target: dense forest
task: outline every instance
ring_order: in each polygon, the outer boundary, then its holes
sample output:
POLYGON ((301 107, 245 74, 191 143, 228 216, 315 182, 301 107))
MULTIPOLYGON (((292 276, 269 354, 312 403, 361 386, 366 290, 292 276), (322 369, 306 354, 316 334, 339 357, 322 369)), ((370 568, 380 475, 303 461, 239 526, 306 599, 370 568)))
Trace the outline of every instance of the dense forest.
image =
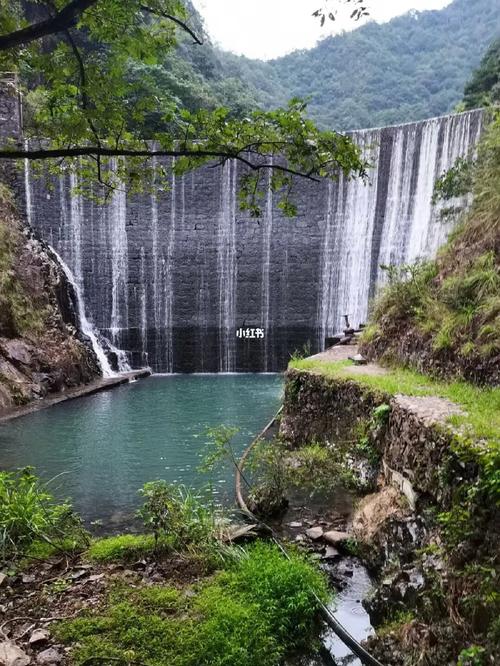
POLYGON ((466 86, 463 105, 465 109, 471 109, 500 103, 500 39, 497 39, 491 46, 486 53, 479 67, 474 73, 471 79, 466 86))
MULTIPOLYGON (((383 24, 371 22, 353 31, 323 40, 313 49, 296 52, 273 61, 264 62, 236 56, 213 47, 206 37, 204 46, 192 45, 185 40, 176 54, 163 63, 147 70, 157 85, 169 87, 181 102, 191 108, 202 106, 213 108, 222 103, 239 114, 257 106, 268 108, 283 104, 293 96, 310 99, 309 114, 321 127, 332 127, 343 130, 418 120, 452 111, 462 98, 465 85, 487 49, 500 33, 500 0, 456 0, 441 11, 412 12, 383 24)), ((199 17, 194 12, 194 22, 200 27, 199 17)))

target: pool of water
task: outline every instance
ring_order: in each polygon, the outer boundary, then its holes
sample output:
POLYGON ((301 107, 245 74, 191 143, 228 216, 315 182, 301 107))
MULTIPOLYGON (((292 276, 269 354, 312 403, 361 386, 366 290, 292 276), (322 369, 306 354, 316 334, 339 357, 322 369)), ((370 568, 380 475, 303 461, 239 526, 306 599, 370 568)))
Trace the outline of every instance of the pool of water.
POLYGON ((233 442, 238 454, 258 434, 280 406, 283 380, 281 375, 244 375, 184 375, 156 376, 102 393, 55 406, 0 425, 0 469, 12 469, 31 465, 44 480, 51 480, 52 491, 60 498, 70 497, 77 511, 88 521, 101 520, 107 528, 121 527, 129 521, 140 502, 137 490, 147 481, 160 478, 199 488, 211 481, 216 498, 231 503, 234 495, 232 470, 221 471, 211 478, 199 473, 198 469, 207 440, 206 429, 223 424, 241 428, 233 442))

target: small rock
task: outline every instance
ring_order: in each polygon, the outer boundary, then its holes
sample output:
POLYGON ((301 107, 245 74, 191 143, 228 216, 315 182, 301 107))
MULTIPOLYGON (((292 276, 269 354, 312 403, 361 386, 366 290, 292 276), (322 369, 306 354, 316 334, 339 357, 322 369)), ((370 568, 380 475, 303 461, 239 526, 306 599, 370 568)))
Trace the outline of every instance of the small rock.
POLYGON ((320 539, 323 535, 323 528, 319 526, 315 526, 317 527, 312 527, 305 532, 306 536, 312 540, 314 541, 320 539))
POLYGON ((50 635, 48 631, 44 629, 37 629, 30 635, 29 642, 30 646, 37 646, 46 643, 48 640, 50 635))
POLYGON ((34 583, 36 579, 34 575, 23 574, 22 577, 22 583, 25 584, 30 584, 34 583))
POLYGON ((296 529, 303 527, 303 523, 299 521, 294 521, 289 523, 288 522, 288 526, 291 528, 296 529))
POLYGON ((350 357, 352 356, 347 357, 356 365, 365 365, 367 364, 367 360, 360 354, 356 354, 357 355, 350 357))
POLYGON ((43 666, 50 664, 56 664, 62 661, 62 656, 60 652, 55 648, 48 648, 38 654, 37 659, 37 663, 43 666))
POLYGON ((335 559, 340 556, 340 554, 338 550, 332 546, 327 546, 324 554, 323 555, 323 559, 327 560, 331 560, 335 559))
POLYGON ((296 542, 301 543, 305 541, 305 536, 302 534, 300 534, 296 536, 294 540, 296 542))
POLYGON ((87 570, 85 569, 80 569, 76 571, 75 570, 72 574, 71 572, 70 578, 73 580, 77 580, 81 578, 86 575, 87 575, 87 570))
POLYGON ((0 587, 1 587, 7 584, 8 578, 9 577, 5 574, 1 572, 0 573, 0 587))
POLYGON ((0 643, 0 664, 3 666, 27 666, 30 664, 31 660, 29 656, 13 642, 8 640, 0 643))
POLYGON ((146 569, 147 566, 147 562, 143 559, 139 561, 138 561, 133 564, 133 568, 135 569, 142 570, 146 569))
POLYGON ((350 538, 349 533, 335 530, 333 530, 322 534, 325 541, 334 546, 336 546, 350 538))
POLYGON ((87 582, 95 582, 100 580, 104 578, 104 574, 96 574, 88 577, 87 582))

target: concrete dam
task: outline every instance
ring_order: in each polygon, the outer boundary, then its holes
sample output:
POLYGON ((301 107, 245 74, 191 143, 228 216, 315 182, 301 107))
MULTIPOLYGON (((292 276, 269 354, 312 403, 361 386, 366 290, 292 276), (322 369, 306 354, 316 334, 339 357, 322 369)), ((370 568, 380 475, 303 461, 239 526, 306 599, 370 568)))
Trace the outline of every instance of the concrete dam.
POLYGON ((451 228, 440 216, 441 205, 431 204, 435 180, 459 158, 473 153, 482 129, 483 111, 471 111, 404 125, 352 132, 353 137, 371 163, 368 182, 340 177, 338 183, 299 181, 294 192, 299 214, 295 219, 285 218, 277 207, 276 197, 268 187, 261 219, 253 219, 238 209, 237 190, 243 167, 235 161, 218 168, 204 167, 183 177, 172 176, 169 191, 157 196, 144 195, 128 198, 125 192, 116 191, 108 204, 101 205, 75 194, 76 175, 60 176, 49 193, 43 180, 33 177, 28 163, 23 177, 28 221, 41 237, 51 245, 70 268, 84 303, 86 318, 116 347, 125 351, 131 367, 149 366, 156 372, 262 372, 283 371, 292 352, 308 344, 311 352, 322 350, 325 338, 341 330, 345 313, 355 325, 365 321, 371 297, 384 278, 380 265, 405 263, 435 255, 451 228))

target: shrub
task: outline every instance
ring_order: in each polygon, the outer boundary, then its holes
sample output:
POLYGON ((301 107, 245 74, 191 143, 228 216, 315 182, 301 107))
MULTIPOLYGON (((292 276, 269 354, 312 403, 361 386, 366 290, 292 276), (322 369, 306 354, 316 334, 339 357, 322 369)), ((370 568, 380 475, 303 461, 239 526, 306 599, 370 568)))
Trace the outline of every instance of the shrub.
POLYGON ((69 503, 58 504, 46 486, 33 473, 32 468, 25 468, 16 472, 0 472, 0 555, 4 560, 25 554, 35 542, 44 542, 56 549, 67 550, 70 545, 74 549, 84 546, 87 536, 82 527, 80 519, 73 511, 69 503))
POLYGON ((203 505, 191 490, 181 485, 169 484, 165 481, 160 480, 146 483, 139 492, 144 498, 144 505, 137 513, 142 519, 146 528, 151 528, 156 548, 161 540, 168 540, 172 548, 185 550, 192 546, 206 546, 217 541, 217 516, 215 510, 203 505))

